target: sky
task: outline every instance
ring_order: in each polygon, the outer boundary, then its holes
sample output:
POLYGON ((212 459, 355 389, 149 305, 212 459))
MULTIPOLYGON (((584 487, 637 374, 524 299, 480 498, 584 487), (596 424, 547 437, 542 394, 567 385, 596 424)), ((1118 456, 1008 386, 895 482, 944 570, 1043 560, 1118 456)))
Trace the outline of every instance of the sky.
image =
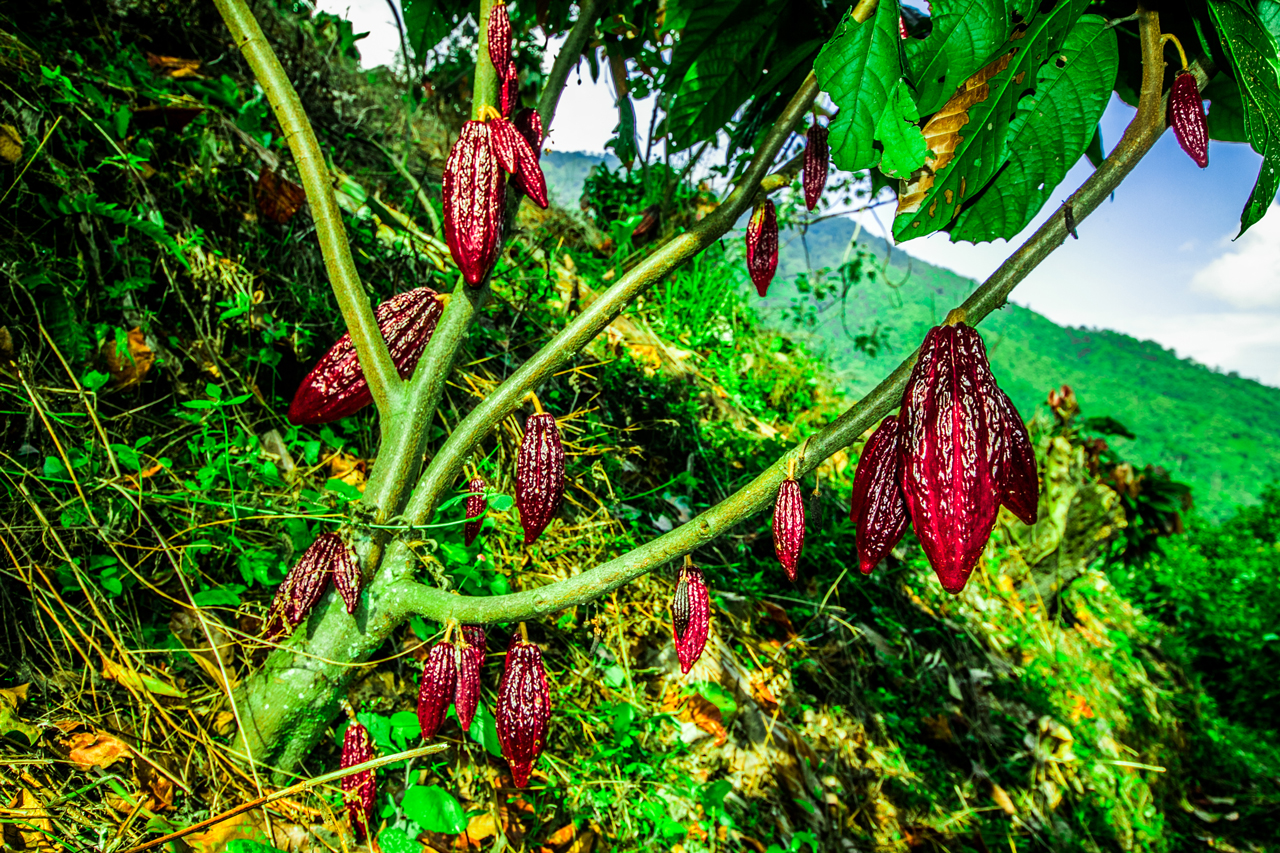
MULTIPOLYGON (((1046 260, 1013 293, 1011 300, 1064 325, 1111 329, 1154 341, 1200 363, 1280 387, 1280 213, 1274 204, 1268 216, 1237 240, 1240 213, 1255 181, 1261 158, 1245 144, 1210 142, 1209 166, 1201 171, 1167 131, 1106 203, 1078 226, 1079 240, 1069 240, 1046 260)), ((555 150, 602 152, 616 122, 613 92, 604 75, 594 84, 583 62, 564 92, 547 145, 555 150)), ((950 242, 944 233, 902 243, 902 251, 980 281, 990 274, 1092 171, 1086 160, 1070 171, 1038 218, 1016 239, 976 245, 950 242)), ((358 43, 366 67, 394 63, 400 41, 387 0, 321 0, 319 9, 350 18, 356 31, 370 34, 358 43)), ((1101 122, 1105 149, 1115 144, 1135 111, 1113 96, 1101 122)), ((652 110, 652 99, 635 103, 642 149, 652 110)), ((879 221, 863 213, 864 228, 882 236, 890 220, 884 208, 879 221)), ((554 42, 547 51, 548 69, 558 46, 554 42)))

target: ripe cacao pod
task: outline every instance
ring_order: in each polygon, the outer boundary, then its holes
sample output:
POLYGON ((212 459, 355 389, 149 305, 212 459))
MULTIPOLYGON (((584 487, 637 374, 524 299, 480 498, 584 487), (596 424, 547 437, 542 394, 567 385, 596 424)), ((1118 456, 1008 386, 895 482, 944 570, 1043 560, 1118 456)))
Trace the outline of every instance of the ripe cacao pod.
POLYGON ((324 533, 319 535, 305 551, 288 573, 276 592, 266 621, 268 639, 291 630, 301 623, 322 596, 337 565, 347 553, 347 547, 340 535, 333 533, 324 533))
MULTIPOLYGON (((296 391, 287 415, 290 422, 296 424, 326 423, 353 414, 372 402, 372 395, 360 365, 350 334, 346 332, 317 363, 296 391)), ((380 304, 375 312, 377 323, 401 379, 410 378, 425 347, 431 338, 443 309, 444 301, 433 289, 421 287, 394 296, 380 304)))
POLYGON ((910 36, 906 26, 903 15, 899 15, 898 27, 900 39, 904 40, 910 36))
POLYGON ((961 323, 956 327, 965 349, 972 354, 989 442, 988 453, 993 478, 1002 504, 1027 525, 1032 525, 1036 522, 1039 486, 1035 454, 1025 424, 1011 401, 998 385, 991 371, 982 340, 976 330, 961 323))
POLYGON ((709 632, 709 593, 700 569, 687 562, 681 569, 671 606, 673 637, 682 673, 687 674, 700 657, 705 647, 709 632))
MULTIPOLYGON (((347 815, 357 839, 366 839, 373 824, 376 783, 373 769, 344 776, 341 780, 341 788, 344 793, 347 815)), ((348 768, 371 760, 373 756, 372 743, 368 730, 362 723, 351 721, 345 733, 339 768, 348 768)))
POLYGON ((815 208, 827 180, 829 161, 828 128, 815 124, 807 131, 807 139, 802 171, 802 183, 807 210, 811 211, 815 208))
POLYGON ((748 270, 760 297, 764 297, 776 271, 778 261, 779 238, 775 206, 771 200, 766 199, 756 206, 748 223, 746 241, 748 270))
POLYGON ((480 673, 486 654, 486 640, 484 627, 477 625, 463 625, 462 630, 462 639, 457 648, 458 660, 457 679, 454 698, 455 710, 461 727, 464 732, 469 731, 477 708, 480 690, 480 673))
POLYGON ((902 489, 901 422, 896 416, 889 416, 884 419, 865 445, 856 470, 852 492, 850 520, 855 523, 860 572, 867 575, 896 546, 905 532, 908 522, 907 507, 902 489))
POLYGON ((516 127, 529 143, 531 148, 536 154, 540 154, 543 137, 543 131, 541 115, 536 109, 523 109, 515 115, 513 122, 516 127))
POLYGON ((549 203, 544 175, 540 166, 537 151, 514 123, 505 119, 495 119, 489 123, 492 129, 494 151, 502 168, 511 174, 513 185, 545 210, 549 203))
POLYGON ((1174 130, 1176 138, 1183 149, 1201 168, 1206 168, 1208 160, 1208 136, 1206 116, 1201 96, 1193 74, 1183 69, 1175 76, 1168 98, 1167 120, 1174 130))
POLYGON ((939 326, 928 332, 903 396, 903 489, 915 533, 945 590, 958 594, 976 565, 997 517, 999 499, 990 464, 987 429, 971 347, 955 326, 939 326))
POLYGON ((442 642, 435 645, 429 653, 423 667, 418 697, 417 714, 424 738, 429 739, 435 736, 444 720, 448 708, 455 695, 458 675, 458 656, 453 643, 442 642))
POLYGON ((464 522, 464 535, 465 545, 469 547, 474 541, 482 527, 487 510, 486 483, 482 478, 475 478, 470 481, 467 486, 469 493, 466 503, 466 517, 471 520, 464 522))
POLYGON ((511 638, 498 691, 495 716, 496 727, 503 755, 509 763, 515 787, 525 787, 534 762, 545 747, 550 707, 549 693, 539 647, 523 638, 517 631, 511 638))
POLYGON ((547 413, 536 413, 527 418, 525 433, 518 451, 515 490, 515 497, 524 534, 524 545, 530 545, 544 531, 559 508, 563 498, 565 453, 554 417, 547 413))
POLYGON ((344 542, 343 547, 337 554, 333 563, 333 578, 335 587, 342 598, 349 616, 354 614, 359 603, 360 594, 363 584, 363 579, 359 560, 353 548, 348 544, 344 542))
POLYGON ((505 2, 496 2, 489 13, 487 33, 489 57, 500 79, 505 79, 508 74, 508 67, 514 65, 512 58, 512 26, 505 2))
POLYGON ((442 195, 446 241, 454 259, 469 285, 478 286, 489 273, 498 257, 505 207, 505 193, 501 169, 494 148, 490 123, 472 120, 465 123, 457 140, 451 150, 444 171, 442 195))
POLYGON ((511 60, 502 79, 500 91, 501 114, 505 117, 511 117, 519 92, 518 70, 515 62, 511 60))
POLYGON ((776 556, 786 572, 789 580, 795 582, 797 575, 797 562, 803 547, 805 532, 805 508, 799 482, 792 478, 787 478, 781 484, 776 496, 773 520, 773 534, 776 556))

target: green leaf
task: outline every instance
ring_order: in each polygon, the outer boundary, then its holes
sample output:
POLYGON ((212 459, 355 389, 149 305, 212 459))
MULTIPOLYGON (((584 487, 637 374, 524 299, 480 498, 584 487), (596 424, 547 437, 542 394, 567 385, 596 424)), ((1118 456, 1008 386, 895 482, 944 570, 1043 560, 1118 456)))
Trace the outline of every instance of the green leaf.
POLYGON ((236 584, 217 587, 202 590, 193 594, 192 599, 197 606, 214 606, 237 607, 242 603, 239 593, 245 591, 246 587, 236 584))
POLYGON ((1117 34, 1100 15, 1084 15, 1072 29, 1062 45, 1037 71, 1033 94, 1020 99, 1006 142, 1007 160, 993 181, 963 210, 951 233, 952 239, 976 242, 1015 236, 1033 219, 1071 167, 1079 160, 1097 131, 1097 124, 1109 100, 1118 68, 1117 34))
POLYGON ((502 512, 510 509, 514 502, 511 496, 504 494, 498 494, 491 498, 489 504, 489 509, 496 512, 502 512))
POLYGON ((243 839, 235 839, 227 842, 226 849, 227 853, 285 853, 278 848, 269 844, 243 839))
POLYGON ((403 0, 403 16, 406 39, 415 57, 420 63, 426 60, 428 53, 448 35, 457 23, 457 12, 445 12, 444 5, 438 0, 403 0))
POLYGON ((458 834, 466 830, 467 820, 461 805, 455 797, 443 788, 435 785, 430 786, 414 785, 405 792, 401 805, 404 813, 426 831, 453 834, 458 834))
POLYGON ((901 77, 899 37, 897 26, 899 5, 895 2, 881 2, 873 17, 859 24, 847 15, 843 18, 831 40, 825 45, 814 63, 814 70, 822 90, 828 93, 840 110, 828 128, 832 160, 838 169, 855 171, 877 165, 880 157, 873 144, 877 123, 901 77))
POLYGON ((390 826, 378 835, 378 843, 384 853, 420 853, 422 846, 401 830, 390 826))
POLYGON ((496 721, 484 702, 477 704, 477 709, 468 733, 472 740, 483 747, 492 755, 500 758, 502 754, 501 747, 496 730, 496 721))
MULTIPOLYGON (((928 115, 937 111, 953 94, 962 83, 996 56, 1002 46, 1010 37, 1010 14, 1004 0, 935 0, 931 5, 931 32, 925 40, 909 39, 904 45, 910 79, 915 83, 917 101, 923 114, 928 115)), ((897 33, 895 16, 894 26, 895 38, 897 33)))
POLYGON ((1240 236, 1263 217, 1270 207, 1280 184, 1280 83, 1277 79, 1276 63, 1277 59, 1276 45, 1251 8, 1235 0, 1210 0, 1209 9, 1236 77, 1240 81, 1246 128, 1253 148, 1262 154, 1263 160, 1258 178, 1242 213, 1240 236))
POLYGON ((701 3, 694 0, 682 0, 673 8, 668 7, 667 17, 676 21, 684 21, 666 73, 664 90, 671 94, 678 91, 687 73, 694 63, 719 35, 749 13, 754 4, 746 1, 715 3, 701 3))
POLYGON ((883 174, 890 177, 907 178, 925 162, 928 150, 923 134, 915 122, 919 119, 919 113, 905 81, 900 80, 894 90, 876 128, 876 137, 883 145, 883 155, 878 167, 883 174))
POLYGON ((1220 73, 1215 75, 1201 94, 1210 104, 1207 113, 1207 125, 1209 137, 1215 140, 1234 142, 1249 142, 1246 126, 1244 106, 1238 84, 1228 74, 1220 73))
POLYGON ((1095 128, 1094 133, 1088 145, 1085 150, 1085 155, 1091 164, 1095 169, 1102 163, 1105 158, 1100 124, 1099 126, 1095 128))
MULTIPOLYGON (((931 153, 919 175, 904 184, 899 196, 899 212, 893 226, 894 237, 900 242, 947 228, 964 206, 987 187, 1009 159, 1008 141, 1028 119, 1018 114, 1021 101, 1033 94, 1042 64, 1060 59, 1059 51, 1089 0, 1064 0, 1042 12, 1040 6, 1007 43, 998 58, 974 74, 922 129, 931 153)), ((1076 157, 1087 143, 1096 120, 1088 124, 1088 130, 1076 157)))

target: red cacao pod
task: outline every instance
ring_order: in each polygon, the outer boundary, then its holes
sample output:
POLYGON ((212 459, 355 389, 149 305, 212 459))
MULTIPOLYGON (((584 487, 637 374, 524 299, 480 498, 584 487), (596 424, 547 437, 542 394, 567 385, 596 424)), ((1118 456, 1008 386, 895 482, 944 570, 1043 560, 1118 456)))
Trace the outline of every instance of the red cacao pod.
POLYGON ((807 140, 802 170, 802 183, 807 210, 811 211, 815 208, 827 180, 829 161, 828 128, 814 124, 807 132, 807 140))
POLYGON ((709 632, 709 593, 700 569, 687 562, 681 569, 671 606, 673 637, 682 673, 687 674, 700 657, 705 647, 709 632))
POLYGON ((546 412, 528 416, 525 433, 518 451, 515 490, 516 501, 524 534, 524 545, 530 545, 544 531, 559 508, 563 498, 565 453, 554 417, 546 412))
POLYGON ((496 727, 503 755, 509 763, 515 787, 525 787, 534 762, 545 747, 550 708, 550 698, 540 650, 537 645, 526 640, 517 632, 511 638, 498 691, 495 716, 496 727))
POLYGON ((523 109, 516 114, 513 122, 516 127, 529 143, 532 150, 536 153, 540 153, 543 136, 543 129, 541 115, 536 109, 523 109))
MULTIPOLYGON (((317 363, 296 391, 287 415, 290 422, 296 424, 326 423, 353 414, 372 402, 372 395, 360 365, 350 334, 346 332, 317 363)), ((380 304, 375 312, 377 323, 401 378, 411 377, 423 350, 431 338, 443 309, 444 300, 430 288, 422 287, 398 294, 380 304)))
POLYGON ((890 416, 884 419, 868 441, 859 460, 853 484, 850 520, 855 523, 860 572, 867 575, 896 546, 905 532, 908 522, 907 508, 902 488, 901 423, 897 417, 890 416))
POLYGON ((788 477, 782 482, 776 495, 773 519, 773 534, 776 556, 786 572, 789 580, 795 582, 797 575, 797 562, 803 547, 805 531, 805 509, 799 481, 788 477))
POLYGON ((518 70, 515 62, 511 60, 502 79, 500 91, 501 114, 505 117, 511 117, 519 92, 518 70))
POLYGON ((899 31, 900 39, 905 39, 909 37, 909 33, 906 26, 903 15, 899 15, 898 27, 899 31))
POLYGON ((474 541, 482 527, 487 510, 486 483, 482 478, 475 478, 470 481, 467 486, 469 493, 466 503, 466 517, 471 520, 464 522, 464 535, 465 545, 469 547, 474 541))
MULTIPOLYGON (((373 824, 376 783, 373 769, 344 776, 341 780, 348 818, 358 839, 366 838, 373 824)), ((371 760, 373 756, 372 743, 368 730, 363 724, 354 721, 346 728, 340 762, 340 768, 348 768, 371 760)))
POLYGON ((469 731, 477 708, 480 690, 480 673, 486 653, 486 640, 484 627, 477 625, 463 625, 462 630, 462 641, 457 648, 458 660, 457 679, 454 698, 455 708, 461 728, 464 732, 469 731))
POLYGON ((494 148, 490 124, 483 121, 467 121, 463 126, 458 139, 451 150, 444 171, 442 195, 446 241, 453 257, 468 284, 478 286, 492 268, 498 256, 505 208, 505 193, 501 169, 494 148))
POLYGON ((748 223, 746 239, 748 271, 760 297, 764 297, 776 271, 778 261, 779 239, 775 206, 771 200, 766 199, 756 206, 748 223))
POLYGON ((1176 75, 1168 97, 1167 120, 1174 130, 1176 138, 1183 149, 1201 168, 1206 168, 1208 160, 1208 136, 1206 116, 1201 96, 1193 74, 1184 70, 1176 75))
POLYGON ((505 119, 495 119, 489 123, 492 129, 494 150, 503 169, 511 173, 514 186, 529 197, 542 208, 547 208, 549 203, 544 175, 539 164, 537 150, 530 145, 529 141, 514 123, 505 119))
POLYGON ((487 33, 489 57, 499 77, 504 79, 507 74, 509 65, 515 65, 512 61, 512 26, 505 2, 496 2, 489 13, 487 33))
POLYGON ((360 594, 363 584, 363 579, 359 560, 353 548, 345 542, 342 549, 335 555, 333 566, 333 578, 335 587, 343 600, 349 616, 354 614, 359 603, 360 594))
POLYGON ((928 332, 903 396, 903 490, 915 532, 944 589, 955 594, 962 589, 980 557, 996 519, 1000 500, 989 460, 988 433, 971 349, 955 326, 939 326, 928 332))
POLYGON ((324 533, 319 535, 305 551, 288 573, 275 594, 267 620, 269 638, 292 629, 299 625, 323 595, 336 566, 347 552, 347 546, 337 533, 324 533))
POLYGON ((435 736, 444 720, 448 708, 455 695, 458 675, 458 656, 453 643, 440 642, 431 649, 424 664, 418 696, 417 713, 424 738, 429 739, 435 736))

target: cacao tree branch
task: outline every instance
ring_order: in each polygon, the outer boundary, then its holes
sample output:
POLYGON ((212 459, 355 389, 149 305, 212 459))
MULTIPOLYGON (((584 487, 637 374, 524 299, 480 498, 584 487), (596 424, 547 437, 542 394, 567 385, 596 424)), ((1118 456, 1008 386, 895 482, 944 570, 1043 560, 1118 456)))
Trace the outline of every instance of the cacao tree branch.
POLYGON ((578 4, 579 12, 577 20, 570 30, 547 78, 538 105, 538 109, 545 135, 551 128, 559 100, 567 82, 568 76, 581 60, 583 49, 595 31, 598 0, 581 0, 578 4))
MULTIPOLYGON (((405 615, 415 613, 437 621, 456 619, 467 624, 530 619, 593 600, 655 568, 692 552, 771 504, 793 458, 798 477, 810 472, 831 455, 847 445, 898 406, 917 355, 917 349, 864 398, 844 412, 836 421, 790 450, 748 485, 687 523, 623 555, 573 577, 538 588, 504 596, 483 597, 461 596, 402 579, 387 590, 388 599, 407 609, 405 615)), ((1044 259, 1067 240, 1069 214, 1078 224, 1108 197, 1156 142, 1165 129, 1158 15, 1143 9, 1139 16, 1144 58, 1144 80, 1139 110, 1115 149, 1070 198, 957 309, 971 326, 1004 305, 1009 294, 1044 259)), ((1206 65, 1198 60, 1190 68, 1200 86, 1207 85, 1206 65)))
POLYGON ((489 52, 489 15, 495 3, 507 0, 479 0, 479 35, 475 71, 473 81, 472 110, 471 115, 472 120, 479 120, 484 107, 496 106, 499 81, 499 75, 492 62, 489 52))
POLYGON ((387 415, 390 401, 398 394, 401 382, 356 269, 345 229, 333 190, 331 178, 317 139, 296 91, 245 0, 214 0, 215 5, 267 97, 295 159, 312 213, 323 258, 333 291, 355 347, 360 365, 380 414, 387 415))

